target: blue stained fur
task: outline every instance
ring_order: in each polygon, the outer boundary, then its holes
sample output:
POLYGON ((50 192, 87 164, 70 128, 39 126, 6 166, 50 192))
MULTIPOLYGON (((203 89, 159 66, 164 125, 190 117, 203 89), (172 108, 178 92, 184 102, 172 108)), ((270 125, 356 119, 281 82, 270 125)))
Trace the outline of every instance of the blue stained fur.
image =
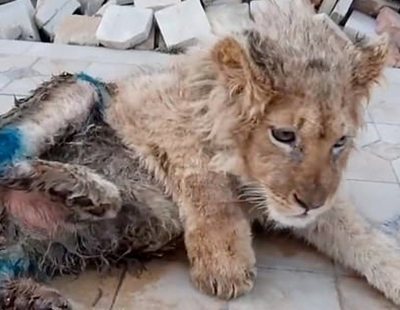
POLYGON ((24 150, 23 135, 21 131, 17 127, 11 126, 7 126, 0 129, 0 173, 5 168, 11 164, 16 160, 21 159, 24 155, 24 150))
POLYGON ((9 280, 14 279, 20 277, 25 277, 35 273, 35 267, 32 263, 30 259, 26 256, 23 250, 20 246, 11 246, 0 251, 0 281, 9 280))
POLYGON ((110 96, 106 88, 106 84, 100 80, 93 77, 85 73, 81 72, 82 73, 77 74, 77 79, 80 80, 87 82, 94 86, 97 94, 99 98, 99 100, 98 104, 101 109, 103 109, 106 103, 106 99, 110 96))

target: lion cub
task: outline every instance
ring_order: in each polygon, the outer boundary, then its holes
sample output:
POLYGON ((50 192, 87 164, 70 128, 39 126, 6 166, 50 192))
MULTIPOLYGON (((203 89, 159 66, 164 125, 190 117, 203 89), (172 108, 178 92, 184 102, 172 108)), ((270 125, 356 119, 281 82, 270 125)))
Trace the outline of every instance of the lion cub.
POLYGON ((242 33, 219 39, 214 43, 179 57, 175 65, 166 71, 117 83, 118 91, 106 113, 106 119, 126 145, 139 151, 144 164, 162 182, 177 204, 184 227, 184 238, 191 267, 191 279, 200 290, 224 298, 235 297, 251 290, 255 276, 255 258, 251 243, 251 231, 246 212, 252 217, 265 218, 279 226, 295 228, 303 236, 338 259, 359 269, 364 253, 344 255, 344 251, 355 251, 352 237, 362 232, 363 223, 352 223, 354 217, 346 209, 334 208, 338 212, 330 214, 344 168, 353 145, 353 139, 363 120, 363 99, 367 97, 373 84, 381 75, 387 52, 386 40, 380 39, 372 43, 362 41, 352 44, 334 33, 327 25, 313 19, 311 10, 299 1, 294 1, 286 11, 271 3, 262 20, 256 20, 253 28, 242 33), (254 215, 246 201, 251 190, 264 199, 254 215), (243 197, 237 193, 237 180, 250 190, 243 197), (327 222, 320 225, 318 220, 324 219, 323 214, 329 214, 327 222))

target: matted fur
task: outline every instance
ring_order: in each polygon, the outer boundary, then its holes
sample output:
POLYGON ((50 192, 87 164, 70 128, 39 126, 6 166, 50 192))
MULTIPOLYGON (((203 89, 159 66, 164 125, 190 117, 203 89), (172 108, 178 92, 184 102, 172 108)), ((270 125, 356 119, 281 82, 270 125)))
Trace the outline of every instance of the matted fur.
MULTIPOLYGON (((267 10, 257 17, 251 29, 205 44, 177 57, 168 68, 145 72, 114 84, 110 100, 104 103, 100 115, 97 106, 96 87, 73 77, 59 87, 68 94, 74 88, 88 87, 89 97, 79 102, 81 111, 87 112, 85 121, 75 123, 72 129, 63 122, 52 122, 57 138, 55 143, 43 143, 40 159, 26 160, 31 154, 16 158, 1 180, 5 208, 4 221, 6 238, 11 244, 4 253, 12 278, 42 273, 80 271, 91 261, 110 263, 143 253, 160 251, 183 232, 194 284, 202 291, 227 299, 246 293, 252 288, 255 277, 255 258, 251 244, 251 223, 258 220, 261 224, 288 228, 334 258, 359 272, 393 301, 400 305, 400 280, 399 252, 393 241, 374 229, 346 204, 336 201, 335 196, 357 131, 362 123, 362 103, 383 69, 387 47, 384 38, 373 42, 347 42, 319 20, 312 18, 311 10, 301 1, 296 0, 283 9, 273 2, 266 2, 267 10), (279 142, 274 135, 274 129, 290 129, 296 138, 293 144, 279 142), (44 224, 55 215, 59 220, 53 229, 43 231, 44 224), (13 249, 26 258, 22 267, 10 255, 13 249), (50 214, 36 212, 38 200, 50 214), (14 266, 26 268, 22 275, 15 274, 14 266), (21 212, 21 200, 26 202, 27 213, 21 212), (29 273, 32 261, 40 267, 29 273)), ((41 100, 41 106, 27 105, 25 121, 65 107, 68 98, 58 100, 59 88, 48 87, 49 97, 41 100)), ((16 282, 6 281, 0 293, 9 297, 7 307, 15 306, 16 282)), ((23 124, 12 117, 19 113, 10 115, 7 124, 14 124, 24 138, 23 124)), ((35 291, 25 289, 27 306, 35 291)), ((40 142, 46 132, 36 131, 40 142)), ((50 115, 56 119, 64 120, 62 115, 50 115)))

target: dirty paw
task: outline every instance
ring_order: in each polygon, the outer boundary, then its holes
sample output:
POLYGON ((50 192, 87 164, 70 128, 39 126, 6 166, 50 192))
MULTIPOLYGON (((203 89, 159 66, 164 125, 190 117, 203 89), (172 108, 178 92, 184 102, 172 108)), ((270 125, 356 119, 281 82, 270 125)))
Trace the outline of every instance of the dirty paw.
POLYGON ((256 270, 254 266, 243 264, 233 264, 222 261, 215 261, 209 264, 193 264, 191 271, 191 278, 195 286, 201 291, 209 295, 217 296, 218 298, 229 300, 238 297, 249 292, 253 287, 256 275, 256 270))
POLYGON ((72 308, 70 303, 55 290, 49 288, 41 285, 31 280, 25 279, 6 282, 7 283, 0 288, 0 309, 9 310, 71 310, 72 308))

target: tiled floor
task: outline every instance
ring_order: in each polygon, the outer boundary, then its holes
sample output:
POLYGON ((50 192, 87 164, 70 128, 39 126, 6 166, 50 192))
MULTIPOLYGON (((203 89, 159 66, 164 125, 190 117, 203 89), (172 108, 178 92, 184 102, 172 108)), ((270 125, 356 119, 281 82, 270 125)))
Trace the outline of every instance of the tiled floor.
MULTIPOLYGON (((258 236, 255 241, 258 263, 258 276, 254 291, 247 296, 228 303, 204 296, 193 289, 189 282, 187 264, 184 255, 178 253, 171 257, 150 263, 139 278, 124 270, 115 270, 109 274, 86 273, 78 278, 71 277, 54 280, 53 284, 74 301, 78 309, 120 309, 159 310, 163 309, 224 310, 263 310, 267 309, 292 310, 327 310, 396 309, 393 305, 350 271, 336 265, 310 247, 282 236, 258 236)), ((365 216, 377 222, 389 219, 400 206, 400 102, 400 70, 388 69, 386 73, 387 83, 375 90, 367 114, 368 123, 358 141, 358 145, 347 172, 345 186, 351 198, 365 216)), ((84 71, 108 80, 123 76, 143 64, 165 63, 167 56, 148 52, 125 52, 94 48, 52 45, 21 42, 0 41, 0 113, 7 111, 13 102, 13 96, 23 96, 45 79, 64 70, 75 72, 84 71)))

